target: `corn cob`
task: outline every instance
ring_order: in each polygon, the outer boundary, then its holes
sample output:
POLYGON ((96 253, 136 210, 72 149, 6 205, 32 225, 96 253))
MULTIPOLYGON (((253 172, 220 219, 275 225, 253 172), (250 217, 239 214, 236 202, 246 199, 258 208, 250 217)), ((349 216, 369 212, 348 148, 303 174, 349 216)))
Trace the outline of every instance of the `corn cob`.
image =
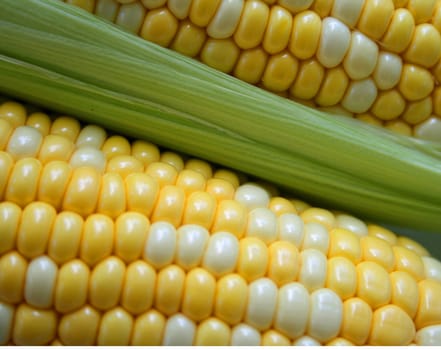
POLYGON ((281 197, 273 185, 251 182, 243 175, 168 151, 161 151, 153 144, 143 141, 130 141, 94 125, 81 126, 77 120, 65 116, 52 119, 40 111, 29 114, 21 104, 9 101, 1 104, 0 133, 0 225, 2 232, 0 243, 0 344, 35 345, 308 345, 441 345, 441 262, 431 257, 426 249, 416 242, 376 225, 364 222, 345 213, 313 207, 299 200, 281 197))
POLYGON ((177 1, 121 0, 64 0, 110 21, 127 30, 157 44, 197 59, 214 68, 252 84, 330 113, 347 115, 403 134, 436 141, 441 141, 441 35, 441 1, 345 0, 324 1, 194 0, 177 1))

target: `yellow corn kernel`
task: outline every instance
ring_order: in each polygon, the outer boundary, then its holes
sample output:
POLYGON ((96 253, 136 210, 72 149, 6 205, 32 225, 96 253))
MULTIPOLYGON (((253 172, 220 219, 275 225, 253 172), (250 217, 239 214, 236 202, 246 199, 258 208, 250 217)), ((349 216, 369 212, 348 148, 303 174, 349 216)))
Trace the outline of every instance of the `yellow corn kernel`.
POLYGON ((97 0, 96 2, 95 9, 94 13, 98 16, 104 18, 109 21, 114 22, 116 18, 117 13, 119 6, 118 2, 115 0, 97 0))
POLYGON ((228 346, 231 336, 231 330, 229 326, 222 321, 215 318, 208 318, 199 324, 197 328, 194 343, 195 346, 228 346))
POLYGON ((238 47, 231 38, 227 39, 215 39, 209 38, 205 43, 201 51, 200 56, 201 61, 211 67, 225 73, 230 73, 233 69, 239 56, 240 52, 238 47))
POLYGON ((19 126, 25 125, 26 118, 27 112, 24 106, 20 103, 12 101, 8 101, 0 104, 0 118, 7 121, 15 128, 19 126))
POLYGON ((370 113, 368 112, 366 113, 364 113, 356 115, 355 118, 371 125, 380 126, 384 125, 383 124, 382 121, 377 118, 370 113))
POLYGON ((25 304, 21 304, 17 308, 15 313, 13 331, 13 342, 17 345, 45 345, 51 342, 55 338, 57 322, 57 317, 54 311, 50 310, 42 310, 33 308, 25 304))
POLYGON ((153 42, 157 44, 165 47, 169 46, 175 35, 177 31, 178 27, 178 22, 171 12, 166 8, 162 8, 149 11, 145 17, 144 21, 140 30, 140 36, 145 39, 153 42))
POLYGON ((239 187, 240 184, 246 182, 246 177, 245 175, 228 169, 220 168, 215 170, 213 174, 213 178, 218 179, 222 179, 232 184, 235 189, 239 187))
POLYGON ((436 0, 429 0, 421 2, 422 1, 409 0, 407 4, 407 7, 414 17, 417 24, 426 22, 430 20, 433 14, 435 6, 436 6, 437 2, 436 0))
POLYGON ((213 195, 214 195, 218 202, 228 199, 233 199, 233 198, 235 194, 235 189, 231 182, 228 181, 224 179, 218 178, 212 178, 207 181, 205 190, 209 193, 213 195))
POLYGON ((229 0, 221 0, 216 12, 206 29, 207 33, 211 38, 218 39, 224 39, 228 38, 233 35, 239 23, 244 5, 244 0, 237 0, 233 1, 229 0))
POLYGON ((148 218, 136 212, 125 212, 116 219, 115 226, 115 254, 127 263, 131 262, 137 259, 141 256, 144 244, 150 225, 148 218))
POLYGON ((260 81, 266 66, 268 55, 262 48, 258 47, 254 49, 243 50, 240 54, 234 70, 233 75, 239 79, 252 84, 256 84, 260 81))
POLYGON ((91 307, 87 305, 80 309, 71 313, 62 316, 58 329, 58 336, 64 345, 79 346, 94 345, 95 343, 99 328, 101 317, 100 313, 91 307))
POLYGON ((365 4, 359 20, 357 26, 358 29, 365 34, 375 40, 379 39, 384 35, 392 17, 394 13, 394 5, 392 0, 367 0, 365 4))
POLYGON ((191 158, 185 162, 184 169, 194 171, 202 175, 206 180, 212 177, 213 175, 213 170, 211 165, 207 162, 202 160, 191 158))
POLYGON ((301 99, 311 99, 315 97, 319 90, 325 75, 325 71, 322 65, 321 65, 314 59, 301 62, 297 76, 293 84, 290 89, 290 94, 295 97, 301 99))
POLYGON ((94 147, 88 146, 83 146, 76 149, 72 154, 69 163, 74 169, 76 168, 89 166, 95 168, 100 174, 103 173, 106 167, 106 160, 103 153, 98 149, 94 147))
POLYGON ((158 198, 151 217, 152 222, 163 221, 167 221, 176 227, 180 225, 183 216, 185 201, 185 195, 184 191, 180 188, 176 186, 166 185, 160 190, 158 198))
POLYGON ((332 68, 338 66, 343 60, 350 45, 351 35, 349 28, 343 23, 337 19, 331 17, 327 17, 322 22, 322 26, 320 39, 318 49, 316 54, 319 62, 326 68, 332 68))
POLYGON ((262 82, 264 87, 271 91, 277 92, 281 92, 287 90, 291 85, 294 81, 297 75, 299 63, 298 63, 297 59, 287 52, 283 52, 276 55, 271 56, 268 61, 267 65, 262 77, 262 82))
POLYGON ((0 205, 0 226, 2 229, 2 238, 0 241, 0 254, 3 254, 11 250, 15 247, 17 233, 22 213, 21 209, 16 204, 8 202, 2 202, 0 205))
POLYGON ((12 170, 14 165, 14 161, 12 157, 6 152, 1 151, 0 154, 0 198, 4 199, 4 193, 7 188, 8 183, 10 176, 10 174, 12 170))
POLYGON ((385 241, 379 238, 372 236, 366 236, 361 238, 362 260, 365 261, 371 261, 377 263, 386 269, 386 271, 391 272, 395 265, 395 261, 393 251, 391 246, 385 241))
POLYGON ((349 111, 355 113, 363 113, 367 111, 372 106, 375 101, 377 97, 377 88, 374 82, 371 78, 360 80, 355 80, 350 83, 346 92, 346 93, 341 102, 342 106, 349 111))
POLYGON ((411 63, 420 65, 428 68, 433 66, 437 63, 441 56, 441 35, 433 25, 425 23, 416 26, 412 39, 407 50, 405 51, 404 56, 405 60, 411 63))
POLYGON ((391 231, 387 229, 377 225, 369 224, 368 227, 368 233, 369 235, 377 237, 387 242, 391 245, 396 245, 397 243, 397 236, 391 231))
POLYGON ((331 290, 324 288, 313 291, 310 297, 310 316, 308 324, 308 334, 315 339, 322 343, 330 340, 337 336, 341 327, 343 316, 343 303, 337 294, 331 290))
POLYGON ((139 173, 145 171, 142 163, 134 157, 130 155, 117 155, 111 158, 107 163, 106 172, 111 172, 119 174, 123 178, 124 178, 133 173, 139 173))
POLYGON ((334 1, 335 0, 315 0, 311 6, 311 10, 318 14, 321 18, 325 18, 326 17, 331 13, 334 1))
POLYGON ((217 9, 220 4, 221 0, 193 0, 192 3, 189 15, 190 21, 198 26, 203 27, 207 26, 215 14, 217 9))
POLYGON ((23 207, 35 200, 42 167, 41 162, 34 158, 22 158, 16 162, 10 174, 4 197, 8 201, 14 202, 21 207, 23 207))
POLYGON ((17 237, 17 247, 19 252, 26 258, 33 258, 43 254, 46 250, 50 236, 52 225, 55 219, 56 213, 55 209, 49 205, 43 202, 32 202, 23 209, 21 222, 18 228, 17 237))
POLYGON ((80 260, 72 260, 62 265, 58 273, 58 275, 55 290, 54 306, 57 311, 63 313, 68 313, 79 309, 86 304, 89 284, 90 271, 88 266, 80 260))
POLYGON ((216 287, 216 296, 214 308, 214 315, 230 325, 234 325, 240 322, 244 316, 246 310, 248 295, 248 287, 246 282, 240 274, 230 274, 218 279, 216 287))
POLYGON ((64 136, 56 135, 47 135, 44 139, 41 147, 39 151, 38 158, 42 163, 42 164, 46 164, 52 161, 69 161, 74 151, 74 143, 64 136))
POLYGON ((298 213, 297 212, 294 206, 289 200, 282 197, 272 197, 269 204, 269 209, 278 217, 284 214, 290 213, 294 214, 298 213))
POLYGON ((356 266, 358 279, 357 288, 357 296, 365 301, 374 309, 384 305, 388 304, 391 298, 391 283, 387 271, 380 265, 374 262, 368 261, 363 261, 356 266))
POLYGON ((388 121, 390 122, 385 123, 385 128, 390 130, 398 134, 404 135, 407 136, 412 136, 412 128, 406 123, 398 119, 399 120, 388 121))
POLYGON ((126 195, 124 182, 122 178, 119 174, 113 173, 105 173, 102 177, 101 182, 101 186, 97 206, 97 212, 112 217, 110 218, 115 218, 120 215, 125 211, 126 199, 126 195))
POLYGON ((128 265, 127 267, 121 299, 121 305, 133 315, 138 315, 150 309, 153 303, 154 294, 155 290, 156 274, 155 270, 149 265, 143 261, 135 261, 128 265))
POLYGON ((160 187, 163 187, 167 185, 174 185, 176 181, 178 175, 178 171, 173 165, 160 161, 162 162, 156 162, 152 163, 146 168, 145 173, 150 176, 154 179, 157 180, 160 187))
POLYGON ((43 255, 31 260, 28 266, 25 283, 24 296, 27 303, 38 308, 51 308, 55 289, 55 282, 57 278, 58 269, 56 264, 48 257, 43 255))
POLYGON ((0 257, 0 271, 3 271, 0 275, 0 300, 4 302, 13 303, 18 303, 22 301, 25 284, 26 273, 28 265, 28 261, 15 251, 5 254, 0 257))
POLYGON ((415 316, 417 311, 419 300, 419 294, 418 285, 416 281, 409 273, 402 271, 395 271, 390 274, 391 283, 392 287, 392 297, 391 302, 398 306, 402 309, 413 319, 415 316))
POLYGON ((309 336, 305 335, 296 339, 292 344, 294 346, 321 346, 322 344, 315 339, 309 336))
POLYGON ((66 262, 78 256, 82 235, 83 225, 83 221, 82 217, 75 213, 71 212, 60 212, 57 216, 54 221, 48 247, 48 254, 56 263, 61 264, 66 262))
POLYGON ((329 342, 324 345, 328 346, 354 346, 354 344, 344 338, 338 337, 340 338, 335 338, 329 342))
POLYGON ((393 88, 392 90, 382 91, 379 93, 377 98, 372 107, 371 112, 378 118, 386 121, 391 120, 396 118, 402 114, 406 106, 406 102, 399 92, 393 88))
POLYGON ((101 214, 93 214, 88 216, 84 223, 80 251, 80 257, 84 262, 90 266, 94 266, 103 259, 109 256, 113 250, 114 230, 114 222, 108 217, 101 214))
POLYGON ((184 191, 186 196, 187 196, 194 192, 200 191, 204 191, 206 184, 206 180, 202 174, 194 170, 190 169, 185 169, 179 172, 178 176, 176 180, 176 186, 181 187, 184 191))
POLYGON ((360 16, 364 6, 364 0, 335 0, 332 7, 331 15, 344 23, 351 28, 355 26, 360 16))
POLYGON ((435 113, 437 112, 436 110, 438 107, 438 102, 435 96, 437 91, 435 90, 434 94, 425 98, 421 100, 408 103, 401 117, 407 124, 413 125, 421 123, 428 119, 432 113, 432 108, 435 108, 435 113), (433 97, 433 102, 431 101, 433 97))
POLYGON ((192 270, 187 274, 185 282, 185 287, 182 302, 182 312, 194 321, 200 321, 207 318, 210 315, 213 308, 216 286, 216 282, 214 278, 207 270, 201 268, 197 268, 192 270))
POLYGON ((170 264, 174 260, 177 244, 176 246, 177 236, 175 227, 168 222, 164 221, 159 221, 152 224, 150 227, 145 244, 143 258, 155 268, 161 268, 170 264))
POLYGON ((361 259, 362 253, 361 249, 360 240, 357 235, 345 229, 334 229, 330 231, 330 244, 328 254, 329 258, 340 256, 345 257, 351 261, 355 264, 359 263, 361 259))
POLYGON ((428 70, 418 66, 410 64, 405 64, 403 67, 402 76, 400 82, 398 86, 400 91, 406 99, 413 101, 425 98, 426 97, 431 94, 434 88, 434 83, 433 78, 428 70))
POLYGON ((310 223, 318 223, 324 225, 329 231, 335 227, 335 217, 333 213, 325 209, 317 208, 308 208, 301 213, 300 216, 305 224, 310 223))
POLYGON ((39 131, 29 126, 19 126, 13 130, 10 136, 6 147, 6 151, 16 160, 27 157, 36 157, 40 150, 43 139, 43 137, 39 131))
POLYGON ((327 70, 319 91, 315 99, 316 103, 321 106, 331 106, 336 104, 341 101, 344 95, 349 84, 349 79, 343 68, 338 67, 327 70))
POLYGON ((205 252, 201 266, 217 278, 226 274, 231 273, 235 270, 237 263, 239 252, 239 241, 235 236, 228 232, 216 232, 211 235, 205 248, 205 252))
POLYGON ((190 346, 193 344, 196 331, 196 324, 192 320, 188 318, 184 315, 180 313, 172 316, 167 320, 164 331, 163 345, 168 346, 190 346))
POLYGON ((214 232, 221 231, 225 231, 229 232, 233 234, 238 238, 240 238, 244 235, 247 224, 246 208, 242 205, 236 201, 227 199, 222 201, 218 204, 212 228, 210 229, 214 232))
POLYGON ((238 27, 234 34, 234 39, 237 45, 242 49, 250 49, 256 47, 262 42, 270 12, 269 8, 265 3, 258 1, 247 1, 244 6, 242 15, 238 27))
POLYGON ((131 148, 130 144, 126 138, 118 135, 114 135, 107 138, 100 150, 105 154, 106 159, 110 159, 116 156, 121 155, 131 155, 131 148))
POLYGON ((148 9, 150 10, 151 9, 157 8, 163 6, 168 1, 166 0, 141 0, 142 4, 148 9))
POLYGON ((49 134, 51 126, 51 120, 47 114, 40 112, 35 112, 30 114, 29 114, 26 120, 26 124, 24 125, 30 126, 35 129, 39 131, 42 136, 45 137, 49 134))
POLYGON ((100 310, 107 310, 117 305, 122 291, 126 267, 124 263, 117 257, 109 257, 97 264, 91 273, 90 278, 89 296, 88 298, 92 306, 100 310))
POLYGON ((185 273, 178 265, 169 265, 160 271, 157 276, 156 288, 154 305, 157 310, 168 316, 175 314, 179 311, 184 291, 185 273))
POLYGON ((425 247, 424 247, 419 243, 412 239, 404 236, 401 236, 397 238, 397 245, 404 247, 414 252, 418 255, 422 257, 426 256, 430 256, 430 254, 425 247))
POLYGON ((179 27, 171 45, 171 49, 178 52, 190 57, 195 57, 199 54, 206 39, 206 35, 205 31, 201 28, 195 25, 189 21, 184 21, 178 25, 179 27))
POLYGON ((243 278, 249 282, 262 277, 265 276, 267 269, 269 261, 268 251, 266 246, 264 242, 257 238, 253 237, 246 237, 240 241, 240 246, 239 259, 237 267, 237 271, 243 278))
POLYGON ((280 52, 287 48, 292 29, 292 25, 293 21, 291 13, 282 7, 276 5, 271 7, 267 25, 262 44, 263 49, 268 53, 272 55, 280 52))
POLYGON ((70 117, 62 116, 58 116, 53 122, 50 129, 50 135, 56 135, 64 137, 75 143, 81 130, 80 123, 75 119, 70 117))
POLYGON ((88 12, 93 13, 95 5, 95 0, 66 0, 66 3, 68 3, 79 7, 88 12))
POLYGON ((117 306, 116 308, 108 311, 102 316, 98 332, 97 341, 97 345, 102 346, 120 346, 129 345, 130 337, 132 332, 133 324, 133 317, 122 308, 117 306))
POLYGON ((279 286, 281 286, 289 282, 296 280, 298 272, 299 260, 299 252, 296 246, 288 242, 282 241, 273 242, 269 247, 269 254, 268 277, 279 286))
POLYGON ((165 317, 160 313, 153 309, 138 317, 135 321, 133 328, 132 338, 131 345, 140 346, 157 346, 161 345, 165 326, 165 317))
POLYGON ((159 185, 157 180, 146 174, 139 174, 134 173, 129 175, 125 178, 127 206, 127 210, 138 212, 148 217, 151 215, 159 194, 159 185))
POLYGON ((343 316, 342 327, 340 333, 341 336, 357 345, 363 345, 367 340, 370 332, 373 313, 371 308, 363 299, 357 298, 353 298, 346 300, 343 304, 343 316))
POLYGON ((282 6, 289 10, 291 13, 295 14, 295 13, 303 11, 309 8, 313 2, 313 0, 279 0, 278 3, 282 6))
POLYGON ((407 345, 414 339, 415 333, 415 327, 411 318, 400 308, 394 305, 386 305, 374 311, 372 319, 372 328, 368 343, 371 345, 386 345, 399 344, 400 346, 407 345))
POLYGON ((4 150, 6 146, 13 131, 13 127, 9 121, 2 119, 0 119, 0 151, 4 150))
POLYGON ((97 170, 91 167, 82 167, 80 168, 74 169, 65 193, 62 208, 65 210, 73 211, 84 216, 89 215, 95 211, 100 187, 100 175, 97 170))
POLYGON ((351 261, 344 257, 335 257, 328 260, 327 266, 327 270, 326 287, 334 291, 343 301, 354 296, 356 291, 357 283, 357 274, 355 266, 351 261))
POLYGON ((211 227, 214 217, 216 210, 216 201, 214 197, 208 193, 204 191, 198 191, 192 193, 187 197, 183 217, 183 224, 196 224, 208 229, 211 227))
POLYGON ((321 30, 321 19, 314 11, 305 11, 296 15, 293 22, 292 31, 288 48, 291 53, 298 59, 309 59, 316 53, 318 48, 321 30))
POLYGON ((404 51, 409 45, 411 41, 414 34, 415 27, 415 23, 414 18, 410 12, 406 9, 400 8, 395 10, 388 28, 384 36, 381 40, 381 44, 386 50, 391 51, 396 53, 400 53, 404 51))
POLYGON ((137 140, 132 143, 131 150, 131 155, 137 159, 142 163, 145 168, 151 163, 159 161, 160 154, 157 146, 151 143, 141 140, 137 140))
POLYGON ((261 345, 264 346, 290 346, 291 344, 289 338, 278 332, 273 330, 267 330, 262 336, 261 345))
POLYGON ((432 325, 439 324, 441 321, 441 302, 438 296, 441 295, 441 283, 438 281, 428 279, 420 281, 418 285, 419 293, 419 300, 417 313, 415 319, 415 325, 417 330, 432 325))
POLYGON ((395 259, 395 270, 400 271, 406 271, 411 275, 418 281, 424 278, 424 266, 420 256, 419 256, 414 252, 406 248, 398 246, 394 246, 393 251, 395 259))
POLYGON ((436 2, 435 7, 432 14, 431 19, 429 20, 435 27, 439 32, 441 29, 441 7, 439 2, 436 2))
POLYGON ((199 266, 202 260, 209 237, 209 231, 197 225, 183 225, 177 229, 177 250, 175 258, 175 262, 182 268, 186 270, 199 266))
POLYGON ((49 204, 59 211, 62 205, 63 199, 71 177, 72 169, 68 163, 61 161, 51 161, 43 167, 40 178, 39 183, 37 197, 38 200, 49 204))

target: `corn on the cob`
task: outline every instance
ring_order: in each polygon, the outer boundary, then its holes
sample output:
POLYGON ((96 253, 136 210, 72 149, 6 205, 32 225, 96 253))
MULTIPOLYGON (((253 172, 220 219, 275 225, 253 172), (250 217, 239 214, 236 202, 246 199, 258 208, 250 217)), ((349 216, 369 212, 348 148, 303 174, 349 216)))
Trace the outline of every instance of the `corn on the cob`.
POLYGON ((219 169, 200 159, 183 157, 173 152, 160 152, 155 145, 141 141, 130 141, 117 135, 108 136, 102 128, 91 125, 83 127, 73 118, 63 117, 52 120, 40 111, 27 115, 23 107, 12 101, 1 106, 10 110, 0 118, 0 225, 2 232, 0 243, 0 344, 37 345, 161 345, 409 345, 441 345, 441 263, 417 242, 344 213, 312 207, 301 201, 281 197, 274 186, 247 181, 246 177, 226 169, 219 169))
POLYGON ((148 40, 195 58, 216 69, 233 75, 238 78, 303 103, 334 113, 349 115, 361 120, 383 125, 387 128, 403 134, 436 141, 441 141, 441 92, 439 85, 441 78, 441 1, 343 0, 317 1, 203 0, 184 1, 100 0, 64 0, 110 21, 148 40))

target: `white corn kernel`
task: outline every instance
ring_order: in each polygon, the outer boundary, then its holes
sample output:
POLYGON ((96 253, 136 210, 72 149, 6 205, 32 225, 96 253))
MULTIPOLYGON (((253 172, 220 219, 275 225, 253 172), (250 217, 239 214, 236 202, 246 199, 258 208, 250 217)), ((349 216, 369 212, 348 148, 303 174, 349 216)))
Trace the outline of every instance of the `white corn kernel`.
POLYGON ((152 224, 150 227, 144 249, 144 257, 150 264, 156 268, 160 268, 171 264, 175 255, 177 236, 175 227, 167 222, 159 221, 152 224))
POLYGON ((221 1, 215 15, 209 24, 207 28, 207 33, 211 38, 218 39, 225 39, 231 37, 236 29, 239 23, 240 18, 244 4, 244 0, 221 0, 221 1))
POLYGON ((292 345, 295 346, 319 346, 322 344, 315 339, 311 337, 307 336, 302 336, 294 341, 292 345))
POLYGON ((167 5, 171 13, 177 18, 181 20, 185 19, 188 15, 191 7, 192 0, 168 0, 167 5))
POLYGON ((282 286, 279 291, 278 298, 277 309, 274 326, 280 332, 291 338, 295 338, 304 334, 308 323, 310 306, 309 303, 309 294, 306 288, 301 283, 293 282, 282 286))
POLYGON ((102 151, 94 147, 86 146, 76 149, 71 157, 69 162, 72 168, 77 168, 85 166, 89 166, 93 167, 101 173, 105 171, 106 165, 106 159, 102 151))
POLYGON ((308 334, 314 338, 321 342, 326 342, 332 339, 338 335, 342 323, 343 315, 343 305, 339 296, 334 291, 324 288, 313 292, 310 297, 310 305, 311 305, 308 329, 308 334))
POLYGON ((342 100, 342 106, 351 112, 356 113, 364 113, 371 107, 375 100, 377 96, 377 88, 372 79, 368 77, 368 79, 352 81, 349 85, 345 95, 342 100))
POLYGON ((201 226, 197 225, 183 225, 177 229, 177 246, 176 261, 178 265, 185 269, 190 269, 199 265, 203 257, 209 237, 209 232, 201 226))
POLYGON ((52 304, 57 274, 57 266, 48 256, 40 256, 30 262, 26 273, 26 277, 24 295, 27 303, 33 306, 41 308, 49 308, 52 304))
POLYGON ((324 287, 327 273, 327 259, 325 255, 318 250, 314 249, 306 249, 301 252, 300 255, 301 266, 298 280, 307 288, 309 292, 311 292, 317 289, 324 287))
POLYGON ((358 20, 362 11, 364 4, 365 0, 334 0, 331 13, 331 16, 338 19, 344 23, 351 28, 355 27, 358 20))
POLYGON ((268 278, 262 278, 252 282, 249 286, 248 299, 248 305, 245 317, 246 322, 257 329, 262 330, 266 330, 271 326, 275 313, 277 301, 277 287, 273 281, 268 278))
POLYGON ((309 8, 313 2, 313 0, 279 0, 278 3, 281 6, 287 9, 292 13, 294 14, 300 12, 309 8))
POLYGON ((425 273, 426 279, 433 279, 437 280, 441 282, 441 262, 431 257, 425 256, 421 257, 421 258, 423 262, 425 273))
POLYGON ((377 65, 378 53, 378 45, 372 40, 360 32, 354 31, 351 37, 351 42, 349 50, 344 60, 343 65, 345 70, 349 77, 355 80, 366 78, 371 75, 377 65))
POLYGON ((256 184, 251 183, 247 183, 238 187, 235 193, 234 199, 242 204, 250 211, 255 208, 262 207, 268 207, 270 199, 268 192, 260 186, 256 184))
POLYGON ((290 242, 298 247, 301 247, 304 237, 304 224, 301 218, 297 214, 287 213, 279 216, 277 224, 278 232, 278 238, 281 240, 285 240, 290 242))
POLYGON ((342 228, 350 231, 354 233, 358 236, 360 237, 368 235, 368 230, 367 226, 364 222, 357 218, 353 216, 345 214, 340 214, 336 216, 336 225, 338 228, 342 228))
POLYGON ((196 326, 194 322, 182 314, 176 314, 168 318, 165 326, 163 340, 163 345, 168 346, 192 346, 196 331, 196 326))
POLYGON ((248 221, 246 231, 246 236, 259 238, 263 241, 268 244, 276 240, 277 238, 277 217, 270 209, 266 208, 255 208, 249 212, 248 217, 248 221))
POLYGON ((103 128, 96 125, 86 125, 80 132, 76 140, 76 146, 79 147, 89 146, 94 147, 100 149, 102 146, 107 136, 106 132, 103 128))
POLYGON ((391 89, 399 83, 401 75, 402 69, 402 60, 400 56, 392 53, 386 52, 380 52, 378 56, 377 64, 373 73, 373 78, 378 89, 383 90, 391 89))
POLYGON ((415 339, 416 344, 422 346, 439 346, 441 343, 441 325, 434 325, 426 327, 420 329, 416 334, 415 339))
POLYGON ((8 344, 12 330, 14 314, 14 309, 11 305, 4 303, 0 302, 0 345, 4 345, 8 344))
POLYGON ((323 254, 327 255, 330 240, 329 233, 325 226, 319 223, 311 222, 304 225, 304 237, 302 245, 302 250, 309 249, 316 249, 322 252, 323 254))
POLYGON ((43 137, 41 133, 36 129, 32 127, 28 126, 19 126, 13 131, 6 148, 6 151, 12 155, 16 160, 27 157, 36 157, 43 141, 43 137))
POLYGON ((237 263, 239 252, 239 241, 233 234, 226 232, 217 232, 210 236, 203 260, 203 267, 215 276, 219 277, 234 271, 237 263))
POLYGON ((317 57, 320 63, 327 68, 335 67, 341 63, 349 47, 351 36, 349 28, 343 22, 331 17, 327 17, 322 22, 322 32, 317 53, 317 57))
POLYGON ((236 346, 259 346, 261 341, 261 335, 259 331, 252 327, 246 324, 241 323, 236 326, 232 329, 231 344, 229 345, 236 346))

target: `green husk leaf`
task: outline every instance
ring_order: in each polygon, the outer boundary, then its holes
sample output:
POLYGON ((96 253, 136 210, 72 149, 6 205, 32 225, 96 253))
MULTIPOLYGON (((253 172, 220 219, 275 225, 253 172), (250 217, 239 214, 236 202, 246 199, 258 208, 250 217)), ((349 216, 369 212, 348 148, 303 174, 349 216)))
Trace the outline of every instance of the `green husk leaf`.
POLYGON ((441 149, 438 145, 400 136, 342 117, 333 117, 278 97, 206 67, 200 63, 142 40, 72 6, 49 0, 2 0, 0 15, 0 91, 109 127, 131 136, 146 138, 164 146, 179 150, 259 176, 321 203, 351 212, 368 219, 434 232, 441 232, 441 149))

